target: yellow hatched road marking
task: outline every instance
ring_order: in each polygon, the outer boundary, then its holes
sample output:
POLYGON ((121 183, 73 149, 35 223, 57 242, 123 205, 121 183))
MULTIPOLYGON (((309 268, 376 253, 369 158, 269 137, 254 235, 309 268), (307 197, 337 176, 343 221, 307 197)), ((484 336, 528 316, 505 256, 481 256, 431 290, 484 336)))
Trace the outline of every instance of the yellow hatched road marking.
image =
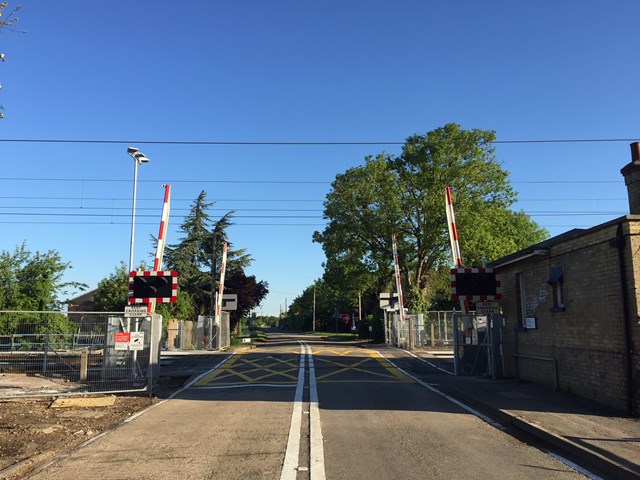
MULTIPOLYGON (((291 384, 297 382, 297 375, 299 358, 283 359, 279 359, 271 356, 264 358, 256 359, 246 358, 247 353, 251 353, 250 349, 240 351, 224 365, 219 369, 213 372, 196 383, 195 386, 207 385, 213 383, 218 383, 224 385, 262 383, 266 379, 279 376, 289 379, 285 381, 272 381, 269 383, 280 384, 291 384), (280 366, 287 365, 291 367, 284 370, 278 370, 270 367, 280 366), (258 372, 267 372, 257 377, 253 377, 249 374, 258 372), (235 377, 244 381, 238 381, 224 382, 224 380, 229 380, 235 377), (272 364, 266 365, 259 365, 266 360, 270 360, 272 364), (241 367, 251 366, 256 368, 240 370, 241 367)), ((299 355, 299 351, 294 352, 299 355)))
MULTIPOLYGON (((354 363, 346 365, 342 363, 325 359, 320 359, 316 358, 316 362, 321 362, 338 366, 343 368, 318 376, 316 380, 325 382, 331 377, 347 371, 354 371, 366 373, 367 375, 385 378, 390 378, 389 373, 394 380, 387 380, 391 382, 401 381, 410 383, 411 379, 393 367, 380 356, 377 352, 371 351, 364 351, 370 356, 354 363), (388 374, 382 373, 359 367, 370 360, 376 360, 388 373, 388 374)), ((329 380, 333 382, 349 382, 349 380, 329 380)), ((361 382, 361 380, 354 380, 354 382, 361 382)), ((382 382, 381 380, 369 380, 376 381, 382 382)))

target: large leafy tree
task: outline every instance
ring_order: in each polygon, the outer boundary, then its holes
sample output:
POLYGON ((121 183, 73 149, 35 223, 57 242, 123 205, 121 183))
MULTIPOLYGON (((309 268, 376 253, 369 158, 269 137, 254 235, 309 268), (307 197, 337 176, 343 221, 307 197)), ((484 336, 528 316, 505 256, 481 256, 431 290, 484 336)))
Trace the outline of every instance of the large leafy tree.
POLYGON ((327 257, 326 275, 333 281, 340 281, 340 276, 331 274, 341 269, 348 274, 342 278, 356 278, 364 287, 392 285, 392 235, 396 234, 402 276, 409 308, 427 308, 438 293, 434 287, 442 283, 441 278, 452 264, 445 209, 444 191, 446 186, 451 186, 455 196, 456 217, 465 265, 480 266, 483 261, 504 255, 544 239, 549 234, 523 213, 509 210, 517 197, 508 180, 508 173, 495 158, 493 144, 496 132, 476 129, 466 131, 456 124, 448 124, 423 135, 414 135, 408 138, 399 156, 384 154, 366 158, 364 164, 337 176, 326 199, 324 213, 329 222, 324 231, 314 233, 314 240, 321 243, 327 257))
POLYGON ((69 294, 72 289, 84 290, 88 286, 82 283, 70 281, 63 281, 64 274, 72 267, 69 263, 63 262, 57 251, 51 250, 45 253, 37 252, 33 253, 29 251, 24 243, 12 252, 6 251, 0 252, 0 309, 7 310, 52 310, 59 309, 63 302, 59 296, 69 294))

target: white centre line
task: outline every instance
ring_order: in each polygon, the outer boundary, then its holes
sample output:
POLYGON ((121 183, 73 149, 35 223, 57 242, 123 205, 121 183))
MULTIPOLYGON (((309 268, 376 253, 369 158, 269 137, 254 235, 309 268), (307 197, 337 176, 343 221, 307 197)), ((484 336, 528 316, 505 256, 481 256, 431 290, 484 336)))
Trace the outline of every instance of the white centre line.
POLYGON ((318 396, 313 355, 311 348, 305 344, 307 350, 309 362, 310 402, 310 472, 310 478, 313 480, 325 480, 323 438, 321 429, 320 418, 318 403, 318 396))
POLYGON ((295 393, 293 409, 285 457, 281 473, 281 480, 295 480, 297 475, 299 458, 300 444, 300 439, 302 420, 302 405, 305 375, 305 345, 301 344, 301 349, 298 379, 295 393))

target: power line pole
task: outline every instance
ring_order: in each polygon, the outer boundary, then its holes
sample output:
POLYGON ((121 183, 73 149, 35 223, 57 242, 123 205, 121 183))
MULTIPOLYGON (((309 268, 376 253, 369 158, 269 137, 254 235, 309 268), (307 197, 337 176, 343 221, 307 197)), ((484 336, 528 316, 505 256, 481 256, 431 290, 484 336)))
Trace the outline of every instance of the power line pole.
POLYGON ((313 316, 312 329, 314 333, 316 330, 316 287, 314 284, 313 293, 313 316))

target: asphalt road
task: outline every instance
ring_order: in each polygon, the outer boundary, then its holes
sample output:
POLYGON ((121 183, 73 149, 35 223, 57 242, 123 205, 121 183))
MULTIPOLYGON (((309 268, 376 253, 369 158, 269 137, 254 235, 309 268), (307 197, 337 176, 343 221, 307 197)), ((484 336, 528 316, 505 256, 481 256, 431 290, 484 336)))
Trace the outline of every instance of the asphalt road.
POLYGON ((406 375, 376 351, 348 344, 322 341, 309 336, 299 337, 273 335, 268 345, 218 357, 222 362, 181 393, 47 467, 31 478, 52 480, 73 478, 128 479, 278 479, 284 480, 363 479, 505 479, 567 479, 584 477, 556 459, 519 441, 447 399, 427 384, 406 375))

